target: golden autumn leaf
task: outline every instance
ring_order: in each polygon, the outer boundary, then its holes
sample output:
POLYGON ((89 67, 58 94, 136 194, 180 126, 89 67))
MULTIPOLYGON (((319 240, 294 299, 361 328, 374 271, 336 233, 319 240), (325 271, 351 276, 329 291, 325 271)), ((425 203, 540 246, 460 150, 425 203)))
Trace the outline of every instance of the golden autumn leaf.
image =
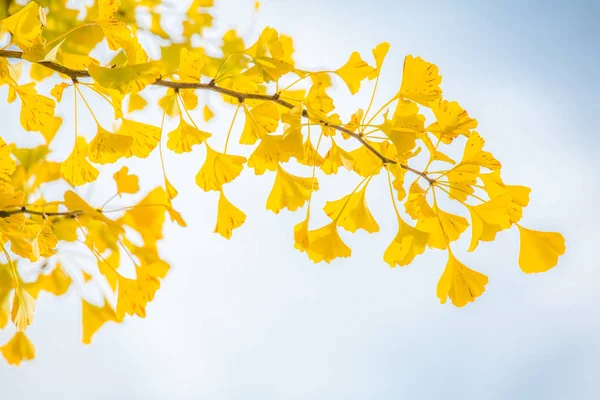
POLYGON ((117 185, 117 192, 120 194, 125 193, 134 194, 139 191, 139 180, 137 176, 129 173, 128 167, 124 166, 117 172, 113 175, 113 179, 114 179, 117 185))
POLYGON ((33 322, 35 307, 35 301, 34 297, 21 287, 17 287, 13 297, 13 303, 11 313, 11 320, 19 331, 25 331, 29 325, 33 322))
POLYGON ((186 81, 195 81, 199 82, 201 77, 201 72, 204 66, 204 55, 200 52, 189 50, 186 48, 182 48, 180 55, 180 63, 179 67, 178 74, 181 80, 186 81))
POLYGON ((425 61, 420 57, 415 57, 409 55, 405 57, 402 78, 402 82, 399 94, 402 97, 416 102, 425 106, 429 106, 430 102, 441 98, 442 92, 439 86, 441 84, 442 78, 439 74, 437 66, 425 61))
POLYGON ((545 232, 537 231, 525 228, 517 224, 520 235, 520 242, 519 265, 522 271, 526 273, 535 273, 544 272, 556 266, 559 257, 564 254, 566 249, 564 237, 560 233, 554 232, 545 232))
POLYGON ((204 141, 212 136, 210 133, 201 130, 189 124, 181 116, 179 125, 175 129, 168 133, 167 147, 176 153, 179 154, 192 151, 192 146, 203 143, 204 141))
POLYGON ((355 232, 360 228, 370 233, 379 232, 379 226, 372 215, 366 203, 366 185, 359 190, 332 202, 327 202, 323 210, 329 217, 338 223, 338 225, 351 232, 355 232))
POLYGON ((358 52, 353 52, 346 64, 335 71, 338 76, 343 79, 352 94, 356 94, 359 90, 361 85, 361 81, 370 76, 373 72, 373 68, 371 67, 363 60, 358 52))
POLYGON ((378 76, 379 76, 382 65, 385 58, 390 48, 390 44, 387 42, 382 42, 372 49, 373 56, 376 62, 376 66, 369 77, 369 79, 373 79, 378 76))
POLYGON ((325 156, 320 166, 321 170, 328 175, 333 174, 337 174, 339 167, 343 167, 350 171, 353 167, 354 161, 351 155, 343 149, 338 146, 332 138, 332 142, 331 146, 329 150, 325 156))
POLYGON ((414 181, 409 190, 407 201, 405 203, 405 209, 407 214, 414 220, 423 220, 436 217, 435 212, 429 204, 426 198, 426 191, 419 185, 418 181, 414 181))
POLYGON ((253 144, 258 140, 262 138, 266 135, 275 131, 278 127, 280 115, 278 110, 274 103, 270 102, 264 102, 250 109, 244 106, 244 110, 246 118, 245 125, 240 138, 240 144, 253 144))
POLYGON ((11 340, 4 345, 0 347, 0 351, 8 363, 8 364, 17 366, 21 364, 21 362, 33 359, 35 356, 35 348, 33 344, 25 334, 23 331, 16 331, 11 340))
POLYGON ((98 176, 98 170, 90 164, 87 158, 88 150, 88 145, 83 137, 78 137, 72 152, 68 158, 62 163, 61 162, 60 170, 62 177, 73 186, 79 186, 96 180, 98 176))
POLYGON ((211 109, 208 105, 205 105, 203 109, 203 118, 205 122, 209 122, 214 116, 214 114, 211 109))
POLYGON ((220 191, 223 185, 232 181, 243 171, 243 165, 246 161, 245 157, 220 153, 214 150, 206 144, 207 151, 205 160, 203 165, 196 176, 196 183, 203 191, 220 191))
POLYGON ((319 189, 317 178, 304 178, 293 175, 287 172, 280 166, 277 169, 275 181, 266 203, 266 209, 272 211, 277 215, 284 207, 290 211, 294 211, 303 206, 306 201, 310 198, 312 192, 319 189))
POLYGON ((155 82, 161 75, 162 71, 162 65, 158 62, 151 62, 147 63, 129 65, 121 67, 109 68, 98 66, 91 63, 88 67, 88 71, 97 84, 105 88, 117 90, 123 94, 134 93, 140 92, 148 85, 155 82))
POLYGON ((55 102, 49 98, 38 94, 35 88, 34 82, 14 88, 16 93, 20 99, 22 104, 21 108, 20 121, 23 128, 29 131, 43 131, 44 127, 54 125, 54 114, 55 102))
POLYGON ((218 212, 216 225, 214 231, 227 239, 231 238, 233 230, 243 225, 246 219, 246 215, 240 210, 228 201, 221 189, 218 205, 218 212))
POLYGON ((469 227, 468 221, 463 217, 455 214, 449 213, 439 209, 434 208, 433 211, 437 216, 417 220, 416 228, 429 233, 428 244, 429 247, 439 249, 446 249, 448 246, 448 242, 453 242, 459 239, 460 235, 469 227))
MULTIPOLYGON (((375 154, 364 146, 361 146, 356 149, 348 152, 353 161, 353 169, 358 175, 362 177, 366 177, 372 174, 377 174, 379 169, 383 166, 381 159, 375 154)), ((369 142, 373 147, 377 149, 379 143, 369 142)))
POLYGON ((16 13, 5 19, 0 22, 0 27, 12 34, 12 42, 18 45, 24 50, 28 50, 38 43, 40 37, 41 37, 45 15, 43 9, 33 0, 16 13))
POLYGON ((417 229, 409 225, 398 216, 398 222, 399 226, 397 234, 385 251, 382 259, 393 268, 397 265, 400 266, 404 266, 408 265, 413 261, 415 257, 423 253, 427 244, 429 233, 417 229))
POLYGON ((52 294, 56 296, 60 296, 66 293, 72 284, 72 280, 69 275, 67 275, 61 266, 57 264, 50 274, 39 274, 35 282, 25 285, 26 290, 36 300, 41 290, 52 294))
POLYGON ((478 125, 477 120, 470 117, 466 111, 455 101, 451 102, 439 99, 431 102, 429 105, 435 116, 436 122, 427 127, 427 131, 434 133, 444 143, 449 144, 454 139, 460 135, 469 136, 472 129, 476 129, 478 125))
POLYGON ((145 109, 148 104, 148 102, 138 93, 131 93, 129 97, 128 110, 129 113, 133 113, 133 112, 145 109))
POLYGON ((462 307, 473 301, 483 293, 488 282, 487 276, 469 268, 456 259, 452 252, 449 252, 449 259, 444 271, 438 283, 437 290, 437 295, 443 305, 449 296, 454 305, 458 307, 462 307))
POLYGON ((106 322, 121 322, 123 318, 119 318, 114 310, 106 300, 103 306, 99 307, 90 303, 85 300, 82 300, 82 342, 85 344, 90 344, 93 336, 106 322))
POLYGON ((148 301, 144 295, 140 283, 137 279, 130 279, 119 275, 118 277, 117 290, 117 298, 118 296, 116 314, 118 319, 122 319, 127 315, 137 315, 142 318, 146 318, 146 312, 145 308, 148 301))
POLYGON ((342 240, 338 233, 336 221, 334 221, 318 229, 308 231, 308 247, 306 251, 308 256, 313 262, 318 263, 322 261, 329 263, 336 258, 343 257, 351 257, 351 250, 342 240))
POLYGON ((141 158, 146 158, 157 146, 160 140, 161 132, 159 128, 151 125, 136 121, 125 119, 123 119, 121 126, 117 132, 119 135, 131 137, 132 141, 128 149, 122 154, 128 158, 133 156, 141 158))
POLYGON ((511 199, 509 193, 501 196, 491 199, 487 202, 476 206, 472 206, 468 207, 471 216, 472 226, 472 240, 468 251, 474 251, 477 246, 479 241, 494 241, 496 233, 502 230, 507 229, 511 226, 510 217, 510 207, 511 199))
POLYGON ((260 141, 254 152, 250 156, 248 160, 248 167, 253 168, 256 175, 262 175, 266 171, 276 171, 280 163, 289 161, 291 154, 286 149, 283 135, 265 135, 260 141))
POLYGON ((101 164, 113 163, 119 159, 129 150, 132 145, 133 140, 131 136, 127 136, 116 133, 110 133, 99 125, 97 125, 98 130, 96 135, 93 140, 89 143, 88 152, 88 159, 94 163, 101 164))
POLYGON ((303 157, 298 159, 298 163, 308 166, 315 166, 320 167, 323 161, 323 158, 317 151, 313 145, 309 137, 308 136, 303 145, 303 157))

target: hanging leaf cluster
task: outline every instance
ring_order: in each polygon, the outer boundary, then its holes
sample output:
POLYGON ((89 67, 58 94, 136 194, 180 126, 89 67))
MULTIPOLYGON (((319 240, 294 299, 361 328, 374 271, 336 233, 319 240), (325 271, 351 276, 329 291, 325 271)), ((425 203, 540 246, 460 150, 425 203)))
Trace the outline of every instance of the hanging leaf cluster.
POLYGON ((520 235, 519 266, 524 273, 541 273, 554 267, 566 248, 560 233, 539 231, 520 225, 524 209, 529 203, 530 188, 503 181, 500 162, 486 147, 477 122, 458 102, 444 98, 437 65, 408 54, 398 75, 401 82, 395 95, 375 108, 375 93, 390 44, 380 43, 366 56, 353 51, 346 63, 333 71, 304 70, 295 65, 293 39, 267 26, 250 45, 233 30, 227 31, 216 46, 202 35, 212 24, 212 0, 194 0, 175 24, 165 11, 169 6, 158 0, 100 0, 76 10, 68 0, 21 4, 12 1, 0 15, 0 86, 7 88, 7 103, 16 103, 20 115, 2 115, 3 120, 18 118, 24 133, 42 144, 23 148, 0 137, 0 287, 0 329, 14 329, 16 333, 0 350, 10 365, 33 358, 36 350, 25 333, 33 322, 36 303, 42 292, 61 297, 73 286, 81 286, 82 341, 87 344, 105 323, 146 316, 146 305, 152 301, 171 267, 158 249, 166 222, 186 226, 185 219, 176 209, 178 191, 169 179, 169 166, 163 162, 163 153, 192 153, 199 164, 194 184, 200 192, 219 192, 214 232, 228 239, 246 222, 243 204, 233 204, 226 195, 244 169, 273 181, 264 207, 272 213, 296 212, 298 223, 289 229, 290 245, 317 264, 351 256, 352 252, 339 231, 377 233, 381 227, 367 205, 370 196, 388 196, 399 229, 380 258, 391 267, 407 266, 428 249, 445 250, 448 260, 436 288, 439 300, 463 307, 484 293, 489 278, 461 262, 457 241, 464 236, 468 252, 476 251, 481 242, 493 242, 499 232, 516 227, 520 235), (101 177, 104 165, 145 158, 158 151, 163 183, 141 194, 139 178, 124 165, 113 176, 115 193, 105 204, 95 204, 78 193, 101 177), (323 202, 322 210, 330 222, 316 227, 310 217, 321 212, 316 206, 321 175, 354 174, 358 182, 344 197, 323 202), (371 101, 344 120, 337 114, 331 90, 335 84, 347 87, 347 96, 356 94, 368 83, 373 89, 371 101), (217 115, 232 114, 228 132, 211 131, 209 121, 217 115), (71 148, 64 159, 55 160, 53 144, 59 138, 71 148), (111 118, 99 118, 93 106, 99 100, 112 108, 111 118), (386 191, 374 194, 368 186, 376 179, 384 180, 386 191), (69 248, 89 255, 86 263, 70 258, 69 248), (93 117, 93 126, 85 126, 79 121, 81 112, 93 117), (125 208, 109 207, 115 197, 129 202, 125 208), (140 121, 137 111, 160 108, 140 121), (210 104, 198 98, 201 92, 214 97, 210 104), (91 290, 99 294, 102 301, 85 295, 91 290), (229 150, 230 141, 247 152, 229 150), (62 127, 67 118, 72 129, 62 127), (225 137, 225 146, 214 139, 225 137))

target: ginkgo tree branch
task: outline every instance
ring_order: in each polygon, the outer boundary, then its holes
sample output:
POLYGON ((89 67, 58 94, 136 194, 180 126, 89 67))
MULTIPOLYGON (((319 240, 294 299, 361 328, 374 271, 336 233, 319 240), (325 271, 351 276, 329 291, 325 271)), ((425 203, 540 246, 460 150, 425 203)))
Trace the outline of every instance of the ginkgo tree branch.
MULTIPOLYGON (((236 98, 240 103, 248 99, 270 101, 290 109, 294 108, 295 105, 281 98, 278 92, 272 95, 240 92, 215 85, 217 84, 212 79, 209 83, 170 81, 161 79, 157 79, 152 85, 170 88, 175 90, 186 89, 195 89, 213 91, 231 97, 236 98)), ((370 151, 374 154, 385 164, 398 164, 398 162, 386 157, 378 151, 364 138, 362 134, 354 132, 342 126, 328 123, 327 121, 318 121, 333 129, 346 134, 357 140, 370 151)), ((87 78, 91 77, 87 70, 78 70, 72 69, 55 62, 41 60, 36 62, 37 64, 60 73, 69 77, 74 80, 78 78, 87 78)), ((417 175, 423 178, 431 185, 434 181, 425 173, 400 162, 400 167, 417 175)), ((0 57, 9 58, 22 59, 23 53, 19 51, 5 50, 0 50, 0 57)), ((308 110, 304 109, 302 113, 303 117, 309 118, 308 110)))
POLYGON ((61 212, 47 212, 28 209, 28 208, 23 206, 13 210, 0 210, 0 218, 7 218, 14 215, 21 214, 25 214, 36 215, 44 217, 44 218, 53 216, 60 217, 74 218, 84 213, 82 210, 77 210, 61 212))

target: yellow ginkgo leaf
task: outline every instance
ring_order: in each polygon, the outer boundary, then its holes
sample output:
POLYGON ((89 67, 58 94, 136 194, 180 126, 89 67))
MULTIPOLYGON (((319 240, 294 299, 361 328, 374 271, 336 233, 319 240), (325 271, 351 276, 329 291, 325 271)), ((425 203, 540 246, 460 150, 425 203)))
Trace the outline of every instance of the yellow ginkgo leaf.
MULTIPOLYGON (((383 164, 380 158, 370 150, 364 146, 361 146, 356 149, 351 151, 348 153, 353 160, 353 170, 362 177, 366 177, 372 174, 377 174, 379 173, 378 169, 383 166, 383 164)), ((369 142, 377 151, 380 143, 369 142)))
POLYGON ((214 114, 208 105, 205 105, 203 109, 203 117, 205 122, 209 122, 214 116, 214 114))
POLYGON ((448 246, 448 242, 453 242, 459 239, 460 235, 468 228, 469 224, 467 220, 461 216, 434 209, 433 210, 437 215, 434 217, 424 219, 419 219, 416 226, 418 229, 429 233, 428 244, 429 247, 439 249, 446 249, 448 246))
MULTIPOLYGON (((350 122, 347 123, 344 127, 349 130, 353 132, 356 132, 359 128, 361 124, 363 121, 364 114, 364 110, 360 107, 356 112, 351 115, 350 122)), ((347 133, 343 132, 342 131, 342 135, 344 139, 348 139, 350 137, 347 133)))
POLYGON ((0 348, 0 351, 8 363, 8 364, 18 366, 23 361, 32 360, 35 356, 35 349, 33 344, 23 332, 19 331, 15 333, 10 341, 0 348))
POLYGON ((111 50, 122 50, 127 56, 128 62, 135 64, 147 61, 147 55, 135 37, 125 24, 117 18, 117 13, 121 4, 121 0, 98 0, 98 15, 95 22, 102 30, 106 38, 108 46, 111 50))
POLYGON ((331 146, 329 150, 323 159, 320 167, 323 172, 327 174, 337 174, 339 167, 343 167, 348 170, 352 170, 354 161, 351 155, 343 149, 338 146, 332 138, 332 142, 331 146))
POLYGON ((242 172, 244 163, 246 162, 246 158, 241 156, 231 155, 217 152, 211 148, 205 142, 207 151, 205 161, 203 165, 196 176, 196 182, 199 187, 205 191, 220 191, 223 185, 232 181, 242 172))
POLYGON ((84 300, 82 300, 82 342, 85 344, 90 344, 93 336, 106 322, 121 322, 123 318, 119 318, 116 313, 107 301, 105 301, 103 306, 99 307, 84 300))
POLYGON ((298 163, 309 166, 315 166, 319 167, 323 161, 323 157, 320 155, 312 144, 309 136, 303 144, 303 157, 298 159, 298 163))
POLYGON ((221 190, 219 199, 217 221, 214 232, 219 234, 227 239, 231 238, 233 230, 241 226, 246 221, 246 215, 240 210, 228 201, 222 190, 221 190))
POLYGON ((145 308, 147 304, 148 300, 144 295, 140 283, 137 279, 130 279, 119 275, 118 277, 117 292, 117 307, 116 312, 117 318, 122 319, 127 315, 137 315, 142 318, 145 318, 146 314, 145 308))
POLYGON ((398 216, 399 229, 397 234, 391 243, 385 251, 382 259, 393 268, 397 265, 400 266, 404 266, 408 265, 413 261, 415 257, 423 253, 427 243, 429 234, 427 232, 421 231, 409 225, 398 216))
POLYGON ((71 154, 60 166, 60 171, 63 178, 69 183, 74 186, 79 186, 96 180, 98 176, 98 170, 88 162, 87 158, 88 146, 84 137, 78 137, 77 142, 71 154))
POLYGON ((292 157, 298 158, 302 158, 304 150, 303 145, 303 137, 300 126, 285 126, 283 137, 279 145, 281 149, 292 157))
POLYGON ((35 299, 26 290, 21 287, 17 287, 13 297, 13 303, 11 313, 11 319, 19 331, 25 331, 29 325, 33 322, 35 307, 35 299))
POLYGON ((403 71, 402 82, 399 94, 403 98, 411 100, 423 105, 428 106, 431 101, 441 98, 442 92, 439 86, 441 84, 442 78, 439 74, 437 66, 425 61, 422 58, 409 55, 405 57, 403 71))
POLYGON ((259 139, 270 133, 274 132, 278 127, 280 115, 276 105, 271 102, 263 102, 250 110, 244 106, 244 110, 246 118, 245 125, 240 138, 240 144, 246 144, 250 145, 255 143, 259 139))
POLYGON ((420 133, 424 132, 424 127, 425 117, 419 113, 419 108, 415 103, 407 100, 399 100, 392 119, 386 121, 380 127, 383 132, 387 135, 395 146, 399 154, 403 154, 414 149, 416 144, 416 140, 420 133))
POLYGON ((50 94, 55 98, 58 103, 62 100, 62 96, 64 91, 69 86, 66 82, 62 82, 60 83, 55 85, 51 91, 50 94))
POLYGON ((181 49, 180 56, 180 64, 178 72, 181 80, 184 81, 199 82, 201 77, 201 71, 204 66, 204 57, 202 53, 198 51, 194 51, 186 49, 185 47, 181 49))
POLYGON ((447 144, 451 143, 453 139, 461 135, 469 137, 471 130, 477 128, 477 120, 471 118, 465 110, 455 101, 451 102, 439 99, 428 103, 434 114, 437 121, 428 126, 426 130, 435 134, 443 143, 447 144))
POLYGON ((325 91, 332 86, 331 79, 327 73, 316 73, 310 75, 313 84, 312 85, 305 99, 304 103, 307 108, 314 113, 326 115, 335 109, 333 99, 325 91))
POLYGON ((40 291, 44 291, 52 294, 56 296, 61 296, 67 292, 72 283, 72 279, 65 272, 61 266, 57 264, 49 275, 39 274, 35 282, 24 285, 26 290, 35 299, 37 299, 40 291))
POLYGON ((283 135, 266 135, 260 140, 259 144, 250 156, 248 160, 248 166, 254 169, 256 175, 262 175, 267 170, 276 171, 279 164, 290 160, 290 153, 284 151, 282 144, 283 139, 283 135))
POLYGON ((160 62, 151 62, 147 63, 129 65, 121 67, 109 68, 98 66, 91 63, 88 67, 88 71, 97 84, 106 88, 117 90, 123 94, 136 93, 140 91, 150 84, 155 82, 161 75, 162 68, 160 62))
POLYGON ((404 187, 404 183, 405 177, 407 170, 397 164, 392 166, 388 165, 386 167, 395 179, 392 182, 392 186, 397 192, 397 197, 398 201, 403 201, 406 196, 406 191, 404 187))
POLYGON ((472 222, 472 239, 468 251, 474 251, 477 246, 479 241, 494 241, 497 232, 511 227, 510 216, 511 199, 509 193, 504 195, 491 199, 485 203, 475 206, 467 206, 470 213, 472 222))
POLYGON ((16 166, 15 162, 11 156, 11 147, 7 144, 1 136, 0 139, 0 188, 3 184, 10 185, 11 180, 11 176, 15 170, 16 166))
POLYGON ((329 224, 315 230, 308 231, 308 240, 309 242, 307 252, 308 256, 314 263, 318 263, 324 261, 328 263, 339 257, 351 257, 351 249, 344 243, 339 235, 336 222, 334 221, 329 224))
POLYGON ((327 202, 323 210, 333 220, 338 221, 338 225, 351 232, 355 232, 359 229, 363 229, 370 233, 379 232, 379 227, 367 206, 366 197, 366 185, 358 191, 345 196, 338 200, 331 202, 327 202))
POLYGON ((124 152, 124 156, 128 158, 133 156, 141 158, 147 157, 157 146, 160 140, 161 132, 160 128, 147 124, 126 119, 122 119, 122 124, 118 132, 119 135, 128 136, 132 138, 132 142, 127 151, 124 152))
POLYGON ((189 124, 180 116, 180 122, 177 128, 170 132, 168 135, 167 147, 175 152, 179 154, 192 151, 192 145, 200 144, 212 136, 210 133, 200 130, 189 124))
POLYGON ((136 207, 132 207, 126 211, 123 217, 122 222, 132 228, 139 232, 145 244, 151 246, 162 238, 162 229, 165 218, 165 212, 172 208, 166 193, 164 189, 159 186, 154 189, 138 203, 136 207))
POLYGON ((136 111, 143 110, 147 105, 148 104, 146 100, 140 94, 136 93, 132 93, 129 97, 128 110, 129 113, 132 113, 136 111))
POLYGON ((451 252, 449 252, 449 258, 444 271, 438 283, 437 290, 437 296, 443 305, 449 296, 454 306, 461 307, 473 301, 483 293, 488 282, 487 276, 471 269, 467 267, 457 260, 451 252))
POLYGON ((522 217, 522 209, 528 205, 529 201, 529 196, 531 189, 523 186, 513 185, 505 185, 500 176, 500 170, 498 169, 486 174, 480 174, 479 177, 483 181, 485 190, 491 199, 508 193, 511 198, 511 205, 509 210, 511 223, 517 223, 522 217))
POLYGON ((338 76, 344 80, 352 94, 356 94, 359 90, 362 81, 373 73, 373 68, 368 65, 365 61, 363 61, 359 53, 355 51, 351 55, 349 59, 345 65, 335 71, 338 76))
POLYGON ((547 271, 557 265, 559 256, 563 255, 566 249, 564 237, 560 233, 554 232, 546 232, 531 230, 523 227, 517 224, 520 234, 520 244, 519 265, 522 271, 526 273, 538 273, 547 271))
POLYGON ((382 42, 372 49, 372 52, 376 62, 376 68, 374 68, 369 77, 369 79, 373 79, 378 76, 379 76, 382 65, 385 58, 390 48, 390 44, 387 42, 382 42))
POLYGON ((319 189, 317 178, 304 178, 293 175, 287 172, 280 166, 277 169, 275 181, 272 189, 267 200, 266 206, 267 210, 271 210, 277 215, 284 207, 293 212, 303 205, 310 197, 312 192, 319 189))
POLYGON ((408 215, 414 220, 423 220, 436 217, 435 211, 432 208, 427 201, 424 189, 419 184, 417 179, 411 185, 407 199, 405 203, 405 209, 408 215))
POLYGON ((35 83, 33 82, 15 88, 15 92, 19 97, 22 104, 21 108, 20 121, 23 128, 28 131, 40 131, 45 130, 45 127, 54 125, 54 114, 55 102, 51 99, 38 94, 35 89, 35 83))
POLYGON ((98 130, 96 135, 89 145, 88 152, 88 156, 89 160, 95 163, 102 164, 113 163, 123 156, 128 151, 131 146, 133 141, 132 137, 119 134, 111 133, 98 125, 98 130))
POLYGON ((113 175, 113 177, 117 185, 117 192, 120 194, 125 193, 134 194, 139 191, 139 180, 137 176, 129 173, 128 167, 123 166, 120 170, 113 175))
POLYGON ((501 163, 493 157, 491 153, 482 150, 485 142, 483 138, 474 130, 470 134, 466 144, 461 162, 454 168, 460 169, 460 165, 474 165, 492 170, 496 170, 501 168, 501 163))
POLYGON ((2 21, 0 21, 0 27, 8 31, 12 34, 12 42, 18 45, 23 50, 28 50, 38 43, 42 33, 43 25, 43 20, 45 20, 45 15, 43 9, 33 0, 20 10, 2 21))

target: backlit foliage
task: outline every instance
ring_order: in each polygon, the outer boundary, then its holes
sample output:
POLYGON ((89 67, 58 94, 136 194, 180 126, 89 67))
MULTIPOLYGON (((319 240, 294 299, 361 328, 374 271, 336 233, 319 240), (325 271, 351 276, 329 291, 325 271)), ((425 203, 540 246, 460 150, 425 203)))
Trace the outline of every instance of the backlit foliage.
POLYGON ((33 358, 34 346, 24 333, 33 322, 36 303, 42 291, 61 297, 73 286, 96 282, 102 294, 103 302, 81 297, 82 341, 87 344, 105 323, 146 316, 146 305, 153 300, 170 267, 157 248, 166 221, 187 226, 173 204, 179 193, 169 180, 162 152, 192 153, 201 160, 195 181, 199 191, 219 192, 214 232, 228 240, 247 218, 242 205, 234 205, 225 194, 246 167, 256 174, 271 176, 273 186, 264 206, 273 213, 296 212, 298 224, 289 230, 290 244, 316 263, 351 256, 352 252, 339 231, 378 233, 380 225, 368 208, 369 184, 379 178, 390 188, 376 196, 389 196, 399 228, 396 236, 381 239, 390 242, 381 259, 391 267, 408 265, 428 248, 445 251, 449 259, 437 285, 438 300, 462 307, 482 295, 488 282, 487 276, 461 263, 457 240, 467 235, 468 252, 476 250, 480 243, 493 241, 499 232, 516 227, 520 235, 519 266, 526 273, 544 272, 555 266, 565 250, 564 238, 558 233, 537 231, 518 224, 529 201, 530 188, 503 182, 500 162, 485 147, 477 122, 458 102, 443 98, 438 66, 413 55, 406 56, 397 93, 374 109, 375 91, 390 44, 381 42, 369 55, 353 52, 341 67, 325 71, 307 71, 294 64, 292 39, 267 26, 252 43, 247 43, 233 30, 224 33, 219 48, 198 46, 196 39, 212 24, 212 0, 195 0, 175 23, 160 0, 100 0, 81 9, 71 9, 73 1, 42 1, 23 4, 9 1, 7 9, 0 9, 0 85, 7 88, 8 102, 20 105, 20 116, 2 114, 3 123, 17 117, 25 134, 44 143, 30 149, 8 144, 3 130, 0 140, 0 242, 2 254, 0 269, 0 328, 17 331, 0 350, 10 365, 33 358), (115 195, 104 204, 89 204, 78 189, 99 180, 104 166, 129 158, 144 158, 159 151, 163 185, 141 194, 139 180, 124 166, 113 175, 115 195), (346 119, 337 114, 329 89, 339 83, 349 96, 359 92, 370 81, 374 81, 371 101, 346 119), (315 194, 321 186, 317 176, 343 173, 356 175, 358 184, 339 199, 322 200, 315 194), (231 126, 228 132, 214 132, 202 127, 211 117, 231 113, 231 126), (96 263, 71 263, 61 255, 64 247, 91 254, 96 263), (98 118, 88 99, 93 96, 111 105, 111 118, 98 118), (59 136, 68 147, 68 156, 61 160, 52 157, 50 145, 59 136), (136 120, 131 114, 153 105, 161 108, 161 117, 136 120), (319 227, 311 222, 318 200, 330 221, 319 227), (224 102, 219 111, 198 100, 201 90, 224 102), (109 202, 117 196, 132 199, 128 207, 112 209, 109 202), (248 147, 246 154, 231 153, 227 146, 232 140, 248 147), (83 126, 77 117, 82 113, 93 116, 93 126, 83 126), (424 168, 414 167, 418 154, 427 158, 424 168), (460 147, 461 157, 455 161, 447 154, 460 147), (148 93, 160 95, 156 105, 148 102, 148 93), (227 138, 224 147, 212 141, 216 136, 227 138), (452 202, 463 208, 459 215, 450 209, 452 202), (234 122, 241 119, 244 128, 237 132, 234 122), (174 129, 165 129, 165 121, 175 121, 174 129), (73 129, 60 128, 67 118, 73 129))

